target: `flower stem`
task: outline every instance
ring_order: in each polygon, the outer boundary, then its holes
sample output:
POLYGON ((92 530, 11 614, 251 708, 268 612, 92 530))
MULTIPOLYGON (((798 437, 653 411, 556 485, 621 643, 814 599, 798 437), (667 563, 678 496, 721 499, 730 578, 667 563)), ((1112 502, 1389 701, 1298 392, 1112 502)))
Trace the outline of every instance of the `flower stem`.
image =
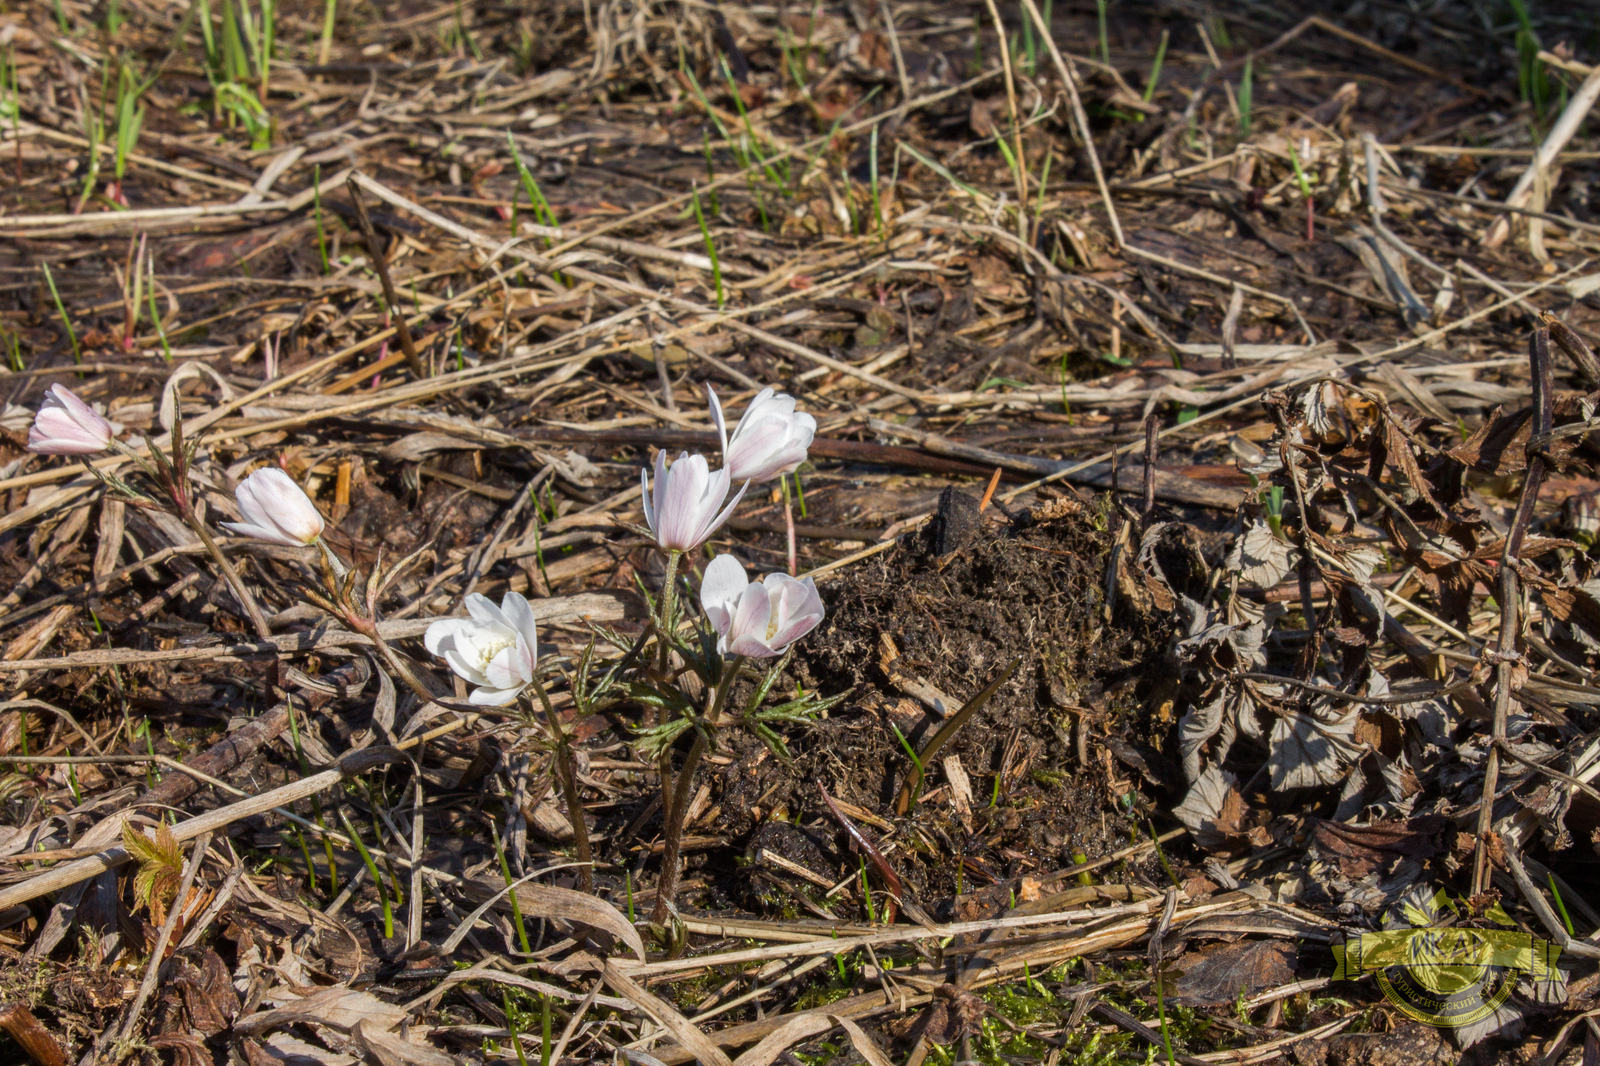
POLYGON ((655 924, 665 924, 669 906, 674 902, 678 885, 680 852, 690 794, 698 766, 707 748, 706 732, 697 729, 695 740, 677 777, 676 786, 666 818, 662 864, 656 899, 651 918, 655 924))
POLYGON ((796 531, 790 487, 786 476, 779 479, 783 491, 785 520, 787 533, 788 573, 792 578, 798 575, 797 557, 797 546, 796 531))
POLYGON ((555 741, 555 755, 557 775, 568 810, 568 817, 574 833, 575 854, 579 864, 579 886, 581 891, 588 892, 593 890, 593 860, 586 822, 578 788, 569 738, 564 727, 556 713, 541 680, 536 675, 531 684, 543 707, 549 727, 555 741))
POLYGON ((731 690, 734 682, 742 671, 747 660, 747 656, 739 655, 725 666, 721 680, 717 688, 707 720, 712 726, 718 725, 727 696, 731 690))
POLYGON ((677 574, 683 552, 674 550, 667 553, 666 576, 660 603, 660 616, 657 620, 658 632, 658 664, 664 674, 670 666, 670 635, 674 630, 675 599, 677 574))
POLYGON ((264 640, 270 639, 271 631, 261 610, 236 570, 199 518, 190 511, 187 515, 187 524, 196 534, 217 563, 246 612, 259 637, 264 640))
MULTIPOLYGON (((671 672, 671 645, 669 636, 673 630, 676 579, 682 553, 670 549, 667 553, 666 578, 659 604, 659 616, 655 622, 657 633, 657 667, 662 684, 667 683, 671 672)), ((670 802, 674 791, 671 751, 669 747, 661 753, 658 762, 658 774, 662 795, 664 824, 670 824, 672 813, 670 802)), ((655 725, 664 725, 668 711, 663 707, 658 709, 655 725)))
POLYGON ((320 536, 316 541, 316 545, 321 551, 323 557, 329 566, 337 580, 341 580, 347 575, 349 568, 331 549, 320 536))

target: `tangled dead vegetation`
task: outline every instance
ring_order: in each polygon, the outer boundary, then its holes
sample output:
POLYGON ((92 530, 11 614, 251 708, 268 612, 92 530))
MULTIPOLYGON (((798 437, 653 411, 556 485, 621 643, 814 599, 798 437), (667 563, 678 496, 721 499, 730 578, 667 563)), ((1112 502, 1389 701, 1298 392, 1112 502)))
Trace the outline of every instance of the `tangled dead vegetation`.
POLYGON ((371 4, 349 0, 50 0, 0 12, 0 1058, 55 1064, 805 1064, 1586 1062, 1599 1057, 1600 483, 1594 477, 1600 302, 1593 12, 1531 0, 1360 5, 1335 17, 1246 3, 865 2, 752 5, 643 0, 371 4))

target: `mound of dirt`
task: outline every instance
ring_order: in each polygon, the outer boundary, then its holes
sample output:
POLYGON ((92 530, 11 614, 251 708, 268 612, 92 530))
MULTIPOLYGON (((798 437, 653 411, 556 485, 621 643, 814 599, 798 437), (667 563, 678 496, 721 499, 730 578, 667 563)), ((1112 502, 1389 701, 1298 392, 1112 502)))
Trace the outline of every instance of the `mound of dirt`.
MULTIPOLYGON (((792 666, 793 683, 825 693, 850 692, 828 717, 790 738, 791 765, 771 757, 753 741, 729 735, 739 757, 717 774, 717 832, 745 849, 744 877, 804 890, 791 869, 771 877, 771 854, 833 884, 860 866, 842 826, 826 809, 818 789, 868 817, 857 826, 878 840, 891 839, 890 859, 909 892, 931 909, 987 884, 1071 866, 1075 856, 1099 857, 1128 844, 1134 824, 1117 813, 1127 771, 1075 735, 1084 728, 1122 738, 1149 733, 1149 712, 1173 672, 1161 668, 1171 636, 1164 615, 1123 600, 1108 611, 1106 584, 1116 516, 1066 498, 1014 517, 978 513, 978 501, 950 490, 923 535, 821 587, 829 617, 803 644, 792 666), (919 753, 944 722, 1016 660, 1021 666, 927 764, 920 802, 898 817, 895 800, 913 764, 895 730, 919 753)), ((762 889, 742 900, 774 898, 762 889)))

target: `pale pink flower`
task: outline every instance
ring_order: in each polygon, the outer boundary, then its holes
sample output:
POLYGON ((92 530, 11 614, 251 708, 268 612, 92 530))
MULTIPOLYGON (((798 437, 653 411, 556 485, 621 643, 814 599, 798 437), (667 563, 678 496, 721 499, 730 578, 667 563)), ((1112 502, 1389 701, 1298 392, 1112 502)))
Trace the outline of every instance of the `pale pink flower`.
POLYGON ((816 431, 816 421, 812 415, 796 411, 796 399, 766 387, 753 399, 730 436, 727 432, 723 413, 715 391, 708 386, 712 417, 722 438, 725 465, 733 481, 765 482, 794 471, 805 460, 816 431))
POLYGON ((237 523, 222 522, 223 527, 239 535, 292 547, 306 546, 316 542, 324 532, 324 521, 314 504, 296 482, 280 468, 268 466, 253 472, 234 492, 243 520, 237 523))
POLYGON ((663 550, 692 551, 703 543, 724 523, 743 496, 748 485, 742 486, 731 502, 722 507, 732 484, 726 467, 712 474, 705 456, 683 453, 669 468, 665 451, 661 449, 655 456, 655 480, 652 492, 648 471, 641 470, 641 485, 646 523, 663 550))
POLYGON ((464 602, 470 617, 441 619, 430 624, 423 639, 429 652, 444 659, 455 674, 475 687, 469 696, 470 703, 498 707, 512 702, 534 678, 537 661, 536 621, 528 600, 520 594, 511 590, 498 607, 483 594, 468 594, 464 602))
POLYGON ((111 444, 113 433, 110 423, 70 390, 61 385, 53 385, 47 391, 29 434, 28 449, 36 453, 63 455, 86 455, 106 450, 111 444))
POLYGON ((718 652, 766 659, 782 655, 792 643, 816 627, 826 614, 812 577, 798 580, 778 572, 768 574, 763 582, 749 582, 742 566, 732 555, 724 554, 716 556, 705 569, 701 587, 701 606, 719 637, 718 652))

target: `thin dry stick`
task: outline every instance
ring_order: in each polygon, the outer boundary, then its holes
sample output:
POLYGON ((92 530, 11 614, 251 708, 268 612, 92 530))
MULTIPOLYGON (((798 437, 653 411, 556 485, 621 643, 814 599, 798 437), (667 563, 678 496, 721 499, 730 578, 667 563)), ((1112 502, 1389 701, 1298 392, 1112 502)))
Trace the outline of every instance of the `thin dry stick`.
POLYGON ((381 283, 390 316, 395 326, 398 338, 412 374, 419 380, 427 377, 389 271, 383 246, 374 229, 360 194, 360 184, 353 173, 346 183, 368 251, 370 259, 381 283))
POLYGON ((1160 416, 1153 412, 1145 419, 1144 440, 1143 498, 1141 510, 1142 523, 1146 529, 1149 525, 1156 499, 1156 465, 1158 454, 1160 416))
POLYGON ((884 19, 902 93, 902 100, 908 102, 911 98, 912 86, 904 60, 891 4, 886 0, 882 0, 879 6, 884 19))
MULTIPOLYGON (((1532 163, 1522 175, 1505 201, 1508 207, 1526 207, 1532 197, 1534 183, 1539 172, 1549 168, 1567 142, 1578 130, 1587 114, 1600 98, 1600 69, 1593 70, 1569 100, 1568 104, 1542 143, 1532 163)), ((1509 232, 1509 222, 1502 216, 1491 225, 1483 240, 1485 246, 1496 247, 1504 241, 1509 232)))
POLYGON ((1600 383, 1600 364, 1592 350, 1574 331, 1552 313, 1546 311, 1540 313, 1541 320, 1550 331, 1552 340, 1565 352, 1592 386, 1600 383))
POLYGON ((766 273, 732 261, 721 261, 714 267, 709 257, 701 253, 660 247, 656 245, 598 235, 589 235, 576 229, 546 226, 521 220, 519 227, 522 236, 533 236, 561 240, 576 240, 598 249, 672 264, 709 273, 717 268, 726 276, 761 278, 766 273))
POLYGON ((1094 142, 1091 129, 1077 89, 1075 71, 1056 46, 1050 29, 1033 0, 1022 0, 1023 5, 1043 39, 1067 91, 1075 122, 1078 128, 1108 215, 1108 218, 1118 250, 1125 246, 1124 235, 1094 142))
MULTIPOLYGON (((408 905, 407 942, 409 950, 421 940, 423 914, 425 902, 421 861, 417 861, 412 867, 408 905)), ((413 761, 414 804, 410 848, 413 858, 420 860, 422 854, 425 801, 421 768, 422 754, 419 750, 413 761)))
POLYGON ((9 230, 49 227, 53 234, 101 229, 113 224, 150 223, 165 221, 188 222, 202 218, 270 212, 283 212, 291 209, 288 202, 281 200, 251 204, 203 204, 185 207, 139 209, 79 215, 63 214, 12 215, 0 219, 0 229, 9 230))
POLYGON ((1019 238, 1024 245, 1029 244, 1026 215, 1027 195, 1026 159, 1023 146, 1020 117, 1018 109, 1008 41, 1004 26, 994 0, 986 0, 986 4, 995 28, 1000 53, 1014 143, 1015 157, 1013 171, 1017 189, 1017 226, 1019 238))
MULTIPOLYGON (((1106 920, 1128 916, 1130 924, 1147 924, 1147 918, 1164 905, 1161 896, 1133 903, 1103 907, 1032 914, 1014 914, 987 920, 940 924, 930 928, 907 924, 888 928, 881 932, 847 937, 823 937, 804 943, 782 943, 690 958, 637 963, 622 957, 614 960, 620 969, 635 977, 724 966, 737 966, 776 959, 791 960, 819 955, 844 955, 862 948, 926 940, 935 942, 958 936, 1043 925, 1065 925, 1069 931, 1092 934, 1106 929, 1106 920)), ((1183 917, 1191 918, 1241 907, 1239 899, 1229 901, 1200 903, 1184 912, 1183 917)))
MULTIPOLYGON (((242 193, 254 191, 251 186, 235 180, 213 175, 202 170, 186 168, 166 161, 131 151, 125 156, 130 162, 192 181, 242 193)), ((78 136, 41 126, 32 126, 23 124, 18 131, 21 137, 37 137, 86 149, 94 146, 100 155, 113 156, 116 150, 115 145, 103 143, 92 145, 90 141, 78 136)), ((129 212, 118 211, 109 213, 125 217, 129 212)), ((82 218, 90 216, 76 216, 82 218)))
MULTIPOLYGON (((1500 574, 1496 593, 1501 609, 1498 643, 1492 655, 1497 670, 1492 739, 1487 756, 1482 794, 1479 807, 1472 884, 1473 895, 1483 892, 1488 883, 1489 870, 1488 855, 1494 818, 1494 800, 1498 783, 1501 747, 1506 734, 1508 712, 1512 696, 1513 670, 1519 658, 1516 648, 1519 624, 1517 575, 1515 569, 1544 477, 1545 464, 1541 455, 1529 455, 1525 481, 1512 527, 1507 535, 1500 560, 1500 574)), ((1542 327, 1534 330, 1529 346, 1534 406, 1534 436, 1550 432, 1552 421, 1552 378, 1549 354, 1549 331, 1542 327)))

